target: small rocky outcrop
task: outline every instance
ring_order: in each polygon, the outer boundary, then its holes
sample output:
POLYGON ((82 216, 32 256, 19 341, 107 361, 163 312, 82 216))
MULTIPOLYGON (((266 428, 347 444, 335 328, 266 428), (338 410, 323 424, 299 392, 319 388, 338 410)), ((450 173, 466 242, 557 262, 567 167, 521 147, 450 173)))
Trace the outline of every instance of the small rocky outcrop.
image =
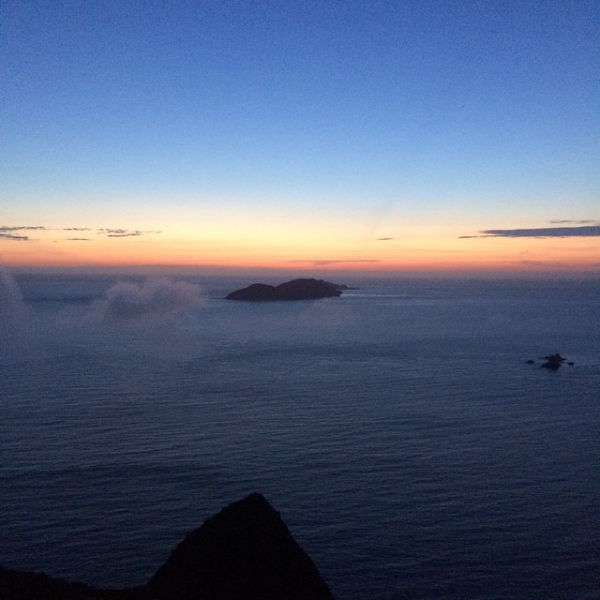
MULTIPOLYGON (((554 371, 558 370, 564 363, 570 366, 574 366, 574 362, 568 360, 560 355, 561 354, 555 353, 557 354, 548 355, 542 358, 543 362, 539 367, 554 371)), ((530 359, 526 361, 529 364, 536 364, 534 360, 530 359)))
POLYGON ((343 290, 348 288, 344 285, 340 285, 322 280, 318 280, 313 278, 302 278, 289 281, 276 286, 259 283, 253 284, 245 288, 232 292, 226 296, 226 299, 232 300, 249 301, 282 301, 309 300, 340 296, 343 290))
POLYGON ((549 355, 544 357, 545 362, 540 367, 545 368, 551 370, 558 370, 563 363, 565 363, 572 366, 574 363, 561 356, 560 354, 556 353, 557 354, 549 355))
POLYGON ((170 557, 145 586, 120 590, 100 589, 78 583, 68 582, 40 574, 0 568, 0 599, 9 600, 160 600, 334 600, 331 592, 312 561, 296 542, 278 513, 261 494, 256 493, 230 505, 188 535, 172 552, 170 557))

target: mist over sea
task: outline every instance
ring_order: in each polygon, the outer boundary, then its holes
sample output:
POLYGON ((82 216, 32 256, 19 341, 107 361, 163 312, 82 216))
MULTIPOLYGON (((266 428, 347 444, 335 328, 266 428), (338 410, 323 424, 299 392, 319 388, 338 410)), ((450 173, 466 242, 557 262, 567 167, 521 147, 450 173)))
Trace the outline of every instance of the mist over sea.
POLYGON ((0 283, 0 564, 105 586, 126 586, 144 583, 184 535, 228 503, 260 490, 281 514, 294 536, 314 561, 338 600, 461 599, 597 599, 600 595, 600 297, 599 280, 543 280, 363 279, 335 281, 356 286, 339 298, 303 302, 247 303, 222 300, 225 294, 250 282, 239 279, 14 275, 2 269, 0 283), (553 372, 540 368, 542 356, 558 352, 575 363, 553 372))

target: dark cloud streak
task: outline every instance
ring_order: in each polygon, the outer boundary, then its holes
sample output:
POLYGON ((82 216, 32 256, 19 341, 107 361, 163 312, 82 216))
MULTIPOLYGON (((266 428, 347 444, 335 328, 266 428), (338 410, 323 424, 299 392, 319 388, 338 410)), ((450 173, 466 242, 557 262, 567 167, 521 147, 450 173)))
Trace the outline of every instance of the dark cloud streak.
POLYGON ((28 241, 30 240, 29 236, 10 234, 12 233, 0 233, 0 238, 9 240, 14 241, 28 241))
POLYGON ((120 232, 116 232, 106 233, 107 237, 113 238, 132 237, 137 237, 143 235, 143 232, 139 231, 123 232, 118 231, 120 232))
POLYGON ((47 230, 46 226, 0 226, 0 232, 5 232, 26 231, 47 230))
POLYGON ((137 230, 130 230, 119 228, 114 229, 100 229, 96 231, 96 233, 105 235, 108 237, 116 238, 119 237, 138 237, 143 235, 152 234, 160 234, 162 231, 157 231, 151 230, 147 231, 137 230))
POLYGON ((460 236, 459 239, 486 238, 543 238, 590 237, 600 237, 600 225, 587 225, 589 226, 571 227, 555 227, 522 229, 492 229, 480 231, 480 235, 472 235, 460 236))
POLYGON ((555 224, 567 224, 569 223, 574 224, 578 224, 582 225, 587 224, 597 224, 597 222, 593 220, 551 220, 550 223, 555 224))
MULTIPOLYGON (((159 230, 130 230, 122 228, 106 228, 94 230, 88 227, 49 228, 45 226, 10 226, 2 225, 0 228, 0 239, 15 241, 34 241, 34 239, 27 235, 19 235, 18 232, 29 231, 34 231, 47 232, 54 231, 77 232, 90 232, 112 238, 131 237, 137 237, 151 234, 156 235, 163 232, 159 230)), ((90 241, 90 238, 67 238, 67 241, 90 241)))

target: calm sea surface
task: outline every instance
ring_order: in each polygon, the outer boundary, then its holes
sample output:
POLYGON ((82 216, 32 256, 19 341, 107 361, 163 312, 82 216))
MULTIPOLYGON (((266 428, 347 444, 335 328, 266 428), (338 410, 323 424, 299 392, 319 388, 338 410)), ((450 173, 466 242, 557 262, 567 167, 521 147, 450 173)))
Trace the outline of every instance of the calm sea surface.
POLYGON ((338 600, 443 599, 599 599, 600 593, 600 285, 596 282, 379 281, 366 279, 337 299, 289 303, 239 303, 220 299, 247 281, 206 280, 117 282, 108 279, 12 277, 3 272, 0 289, 0 564, 106 586, 136 585, 146 581, 184 535, 228 503, 260 490, 282 515, 295 538, 314 560, 338 600), (576 364, 552 372, 539 368, 540 357, 557 351, 576 364))

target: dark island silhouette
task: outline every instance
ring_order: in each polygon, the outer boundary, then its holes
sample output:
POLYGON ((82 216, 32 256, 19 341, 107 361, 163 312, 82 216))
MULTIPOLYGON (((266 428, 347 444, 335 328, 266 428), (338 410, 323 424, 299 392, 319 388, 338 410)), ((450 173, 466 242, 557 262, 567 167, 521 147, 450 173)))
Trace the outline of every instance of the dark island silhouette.
POLYGON ((106 600, 334 600, 331 592, 311 559, 296 542, 278 513, 260 493, 255 493, 226 507, 198 528, 187 535, 145 585, 121 590, 95 588, 81 583, 69 582, 42 574, 0 568, 0 597, 4 600, 106 600))
POLYGON ((312 278, 301 278, 289 281, 276 286, 266 284, 258 283, 253 284, 245 288, 232 292, 226 296, 226 299, 244 301, 286 301, 309 300, 340 296, 343 290, 350 289, 346 286, 312 278))

